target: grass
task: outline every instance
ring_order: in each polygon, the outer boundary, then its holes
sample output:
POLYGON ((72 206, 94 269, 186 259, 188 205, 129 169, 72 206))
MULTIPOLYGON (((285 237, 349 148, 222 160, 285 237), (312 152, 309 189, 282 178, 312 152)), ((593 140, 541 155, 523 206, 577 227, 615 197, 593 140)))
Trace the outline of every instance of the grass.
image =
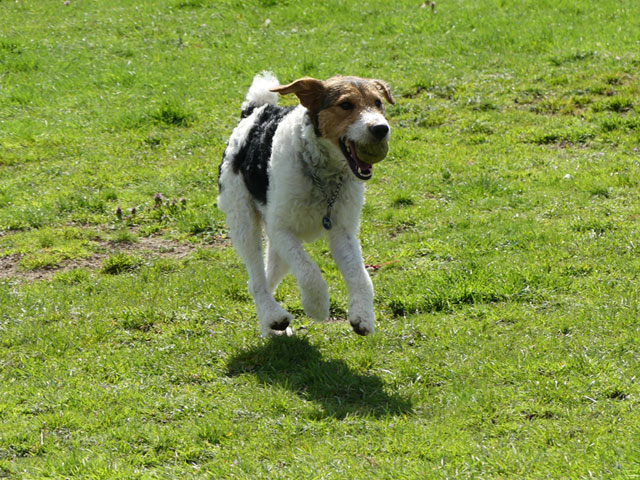
POLYGON ((316 479, 513 478, 635 478, 640 474, 639 361, 640 114, 637 40, 640 12, 637 2, 607 0, 597 3, 534 1, 438 2, 435 11, 411 2, 180 0, 88 2, 1 2, 0 59, 0 478, 312 478, 316 479), (245 271, 228 241, 222 213, 215 207, 218 163, 254 73, 272 69, 283 82, 307 75, 324 78, 341 72, 388 80, 398 103, 387 110, 393 129, 391 151, 368 185, 361 234, 363 253, 376 289, 377 334, 358 338, 344 320, 347 294, 324 241, 308 247, 330 282, 333 322, 313 325, 304 315, 294 280, 287 278, 276 295, 295 318, 296 337, 260 340, 245 271))

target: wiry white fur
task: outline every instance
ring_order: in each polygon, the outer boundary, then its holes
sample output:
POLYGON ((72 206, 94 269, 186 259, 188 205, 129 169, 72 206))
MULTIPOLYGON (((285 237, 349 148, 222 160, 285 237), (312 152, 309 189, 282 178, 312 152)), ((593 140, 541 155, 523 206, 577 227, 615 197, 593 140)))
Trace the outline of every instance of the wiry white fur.
MULTIPOLYGON (((221 168, 220 183, 222 188, 218 198, 218 205, 225 213, 232 240, 249 273, 249 289, 255 304, 263 336, 283 333, 271 327, 291 321, 293 317, 279 306, 272 295, 284 276, 290 271, 297 280, 305 312, 313 319, 323 321, 329 318, 329 295, 327 285, 318 267, 305 252, 301 242, 314 240, 327 233, 332 255, 344 278, 349 292, 348 318, 354 328, 362 334, 374 333, 373 286, 364 265, 357 237, 364 198, 364 185, 350 171, 342 152, 329 141, 316 136, 305 108, 300 105, 283 119, 274 135, 269 171, 270 180, 266 206, 255 201, 245 186, 242 176, 233 172, 231 162, 243 143, 258 114, 258 107, 235 128, 230 138, 221 168), (322 223, 327 207, 325 198, 304 170, 311 170, 326 184, 328 192, 334 192, 341 179, 343 184, 331 214, 333 226, 329 231, 324 230, 322 223), (267 239, 266 267, 263 259, 261 233, 263 223, 266 227, 267 239)), ((272 102, 271 92, 264 92, 278 82, 272 74, 263 73, 255 78, 246 99, 256 105, 272 102)))
POLYGON ((243 103, 241 108, 244 109, 252 105, 260 106, 266 104, 277 105, 278 97, 277 93, 271 92, 270 89, 279 85, 278 80, 272 72, 265 71, 255 76, 246 96, 245 102, 243 103))
MULTIPOLYGON (((371 133, 369 128, 374 125, 384 125, 390 127, 383 114, 373 110, 366 110, 363 114, 359 116, 358 120, 349 127, 347 131, 347 138, 356 142, 357 143, 366 143, 370 138, 371 133)), ((390 136, 388 132, 386 136, 390 136)))

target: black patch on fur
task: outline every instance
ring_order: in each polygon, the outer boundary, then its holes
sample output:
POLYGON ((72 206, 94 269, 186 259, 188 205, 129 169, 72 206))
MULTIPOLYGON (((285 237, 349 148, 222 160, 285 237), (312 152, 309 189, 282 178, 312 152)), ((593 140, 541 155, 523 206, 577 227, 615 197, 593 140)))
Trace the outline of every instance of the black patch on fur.
POLYGON ((308 111, 308 117, 311 122, 313 126, 315 135, 318 137, 322 137, 322 133, 319 128, 319 122, 318 113, 316 112, 308 111))
POLYGON ((242 173, 247 188, 254 198, 265 205, 269 181, 267 170, 269 160, 271 156, 273 137, 279 124, 283 119, 294 107, 283 107, 267 104, 263 110, 258 114, 245 142, 233 160, 233 173, 242 173))
POLYGON ((241 119, 243 119, 251 115, 255 109, 256 107, 255 105, 251 104, 249 106, 241 110, 241 119))

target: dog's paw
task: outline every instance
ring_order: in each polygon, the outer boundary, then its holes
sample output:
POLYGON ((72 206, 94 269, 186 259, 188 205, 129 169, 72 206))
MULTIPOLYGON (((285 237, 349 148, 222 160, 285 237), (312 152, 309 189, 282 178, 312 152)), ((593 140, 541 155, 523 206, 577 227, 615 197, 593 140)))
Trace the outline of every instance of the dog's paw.
POLYGON ((375 329, 374 325, 375 321, 375 315, 372 310, 371 311, 353 312, 349 312, 348 317, 350 323, 355 333, 359 335, 365 336, 374 333, 375 329))
POLYGON ((289 329, 291 319, 289 315, 272 323, 269 327, 270 329, 278 331, 285 331, 288 327, 289 329))
POLYGON ((366 321, 359 317, 349 319, 349 321, 355 333, 359 335, 365 336, 374 333, 375 329, 373 321, 366 321))
POLYGON ((265 338, 272 336, 285 336, 289 337, 293 335, 294 334, 294 330, 290 327, 286 327, 286 328, 282 330, 272 329, 262 330, 261 332, 261 336, 265 338))
POLYGON ((307 315, 314 320, 319 321, 326 321, 329 317, 330 302, 328 288, 324 279, 320 278, 320 281, 315 283, 314 285, 308 285, 302 288, 301 289, 301 299, 304 310, 307 315))
POLYGON ((285 334, 289 336, 292 334, 292 330, 290 326, 293 316, 278 305, 275 305, 269 312, 264 314, 260 318, 261 336, 266 337, 272 335, 280 335, 285 334))
POLYGON ((261 325, 261 337, 267 337, 275 335, 281 335, 290 336, 293 334, 293 330, 290 326, 290 318, 286 318, 270 326, 266 325, 261 325))

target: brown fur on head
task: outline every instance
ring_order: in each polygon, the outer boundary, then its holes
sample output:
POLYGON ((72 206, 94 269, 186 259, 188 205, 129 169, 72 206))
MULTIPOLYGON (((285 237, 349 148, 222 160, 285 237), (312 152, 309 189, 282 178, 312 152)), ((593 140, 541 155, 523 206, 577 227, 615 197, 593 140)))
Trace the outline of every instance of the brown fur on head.
POLYGON ((290 84, 271 88, 272 92, 297 95, 302 105, 307 108, 317 136, 328 140, 342 151, 347 164, 358 179, 366 181, 371 178, 373 164, 383 160, 388 152, 389 126, 384 116, 383 98, 391 103, 395 103, 388 85, 382 80, 345 76, 336 76, 324 81, 308 77, 299 79, 290 84))
POLYGON ((386 82, 376 79, 368 79, 350 76, 336 76, 323 81, 308 77, 303 77, 289 84, 272 88, 271 91, 284 95, 294 93, 299 99, 301 104, 308 109, 315 126, 317 133, 338 145, 339 139, 349 127, 366 109, 384 114, 383 98, 392 104, 396 104, 386 82))

